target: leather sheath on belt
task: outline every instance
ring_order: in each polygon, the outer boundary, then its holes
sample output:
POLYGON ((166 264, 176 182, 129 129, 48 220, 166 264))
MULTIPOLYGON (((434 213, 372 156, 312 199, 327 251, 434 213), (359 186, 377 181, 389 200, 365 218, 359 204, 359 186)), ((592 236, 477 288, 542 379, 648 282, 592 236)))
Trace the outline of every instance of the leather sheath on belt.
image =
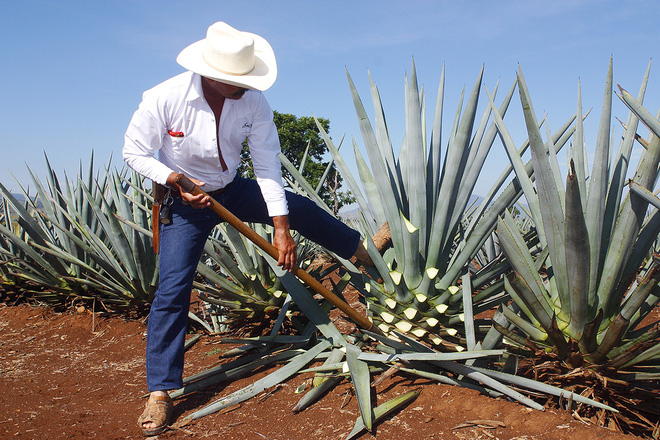
POLYGON ((155 254, 159 254, 159 226, 160 212, 161 206, 165 192, 165 187, 152 180, 152 186, 153 196, 154 200, 152 206, 152 220, 153 242, 153 247, 155 254))

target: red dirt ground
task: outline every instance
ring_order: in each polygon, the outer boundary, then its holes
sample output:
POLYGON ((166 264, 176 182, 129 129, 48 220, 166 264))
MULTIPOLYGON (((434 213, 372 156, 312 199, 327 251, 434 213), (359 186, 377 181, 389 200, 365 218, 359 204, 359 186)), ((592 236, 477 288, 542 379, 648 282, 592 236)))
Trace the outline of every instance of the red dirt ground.
MULTIPOLYGON (((57 313, 50 309, 24 305, 0 307, 0 439, 144 439, 135 423, 144 405, 145 380, 144 359, 146 325, 142 322, 125 320, 119 317, 102 317, 87 310, 57 313)), ((556 410, 536 411, 511 402, 486 397, 467 389, 437 384, 430 381, 393 376, 377 388, 378 403, 412 389, 421 388, 421 393, 415 401, 375 427, 374 435, 366 433, 360 439, 396 440, 412 439, 564 440, 569 439, 593 440, 636 439, 575 420, 568 412, 556 410)), ((359 411, 350 384, 343 382, 310 408, 298 414, 290 412, 301 396, 294 390, 312 375, 302 374, 293 377, 281 387, 266 392, 234 408, 199 419, 184 427, 167 431, 158 437, 164 439, 219 438, 231 440, 296 439, 342 440, 351 430, 359 411)), ((179 420, 195 410, 264 376, 268 372, 262 371, 254 375, 175 401, 175 416, 179 420)), ((224 346, 205 335, 186 355, 186 375, 197 373, 218 363, 218 355, 208 353, 224 346)))

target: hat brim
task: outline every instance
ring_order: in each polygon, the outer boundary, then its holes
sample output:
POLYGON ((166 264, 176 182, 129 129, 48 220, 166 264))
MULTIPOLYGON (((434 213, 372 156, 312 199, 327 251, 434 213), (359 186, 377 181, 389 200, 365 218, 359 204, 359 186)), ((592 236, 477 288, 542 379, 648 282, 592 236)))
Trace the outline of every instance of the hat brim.
POLYGON ((176 59, 177 63, 186 69, 205 77, 231 85, 264 91, 273 85, 277 76, 277 68, 275 56, 271 46, 265 39, 255 34, 243 32, 253 38, 254 42, 255 68, 250 72, 243 75, 235 75, 222 72, 212 67, 205 61, 203 56, 205 40, 201 40, 194 43, 183 49, 176 59))

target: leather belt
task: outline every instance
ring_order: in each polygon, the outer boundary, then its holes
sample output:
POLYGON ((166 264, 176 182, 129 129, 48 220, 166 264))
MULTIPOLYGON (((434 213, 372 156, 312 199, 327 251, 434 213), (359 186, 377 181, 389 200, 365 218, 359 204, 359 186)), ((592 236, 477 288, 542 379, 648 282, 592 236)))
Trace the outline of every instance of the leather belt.
MULTIPOLYGON (((207 193, 209 196, 214 197, 220 195, 224 193, 228 190, 231 183, 230 184, 224 187, 207 193)), ((170 188, 170 195, 173 197, 181 197, 181 195, 178 189, 172 188, 170 188)))

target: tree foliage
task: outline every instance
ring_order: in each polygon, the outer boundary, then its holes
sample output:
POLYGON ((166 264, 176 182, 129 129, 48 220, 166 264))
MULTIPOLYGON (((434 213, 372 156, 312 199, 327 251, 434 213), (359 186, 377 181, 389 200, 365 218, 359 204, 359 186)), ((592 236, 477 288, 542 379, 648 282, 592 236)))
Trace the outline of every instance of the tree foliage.
MULTIPOLYGON (((291 114, 281 113, 274 111, 274 121, 276 125, 283 154, 298 168, 304 159, 305 163, 302 174, 311 185, 316 188, 322 178, 329 164, 329 160, 323 160, 329 151, 319 132, 313 117, 305 116, 297 117, 291 114), (306 150, 308 157, 304 158, 306 150)), ((342 179, 334 164, 319 191, 320 195, 327 205, 336 213, 343 206, 354 202, 354 198, 347 192, 341 191, 342 179)), ((239 174, 248 177, 254 177, 251 161, 246 142, 242 153, 242 164, 239 168, 239 174)), ((326 132, 328 132, 330 123, 328 119, 320 118, 318 120, 326 132)), ((288 173, 283 169, 284 176, 288 178, 288 173)))

